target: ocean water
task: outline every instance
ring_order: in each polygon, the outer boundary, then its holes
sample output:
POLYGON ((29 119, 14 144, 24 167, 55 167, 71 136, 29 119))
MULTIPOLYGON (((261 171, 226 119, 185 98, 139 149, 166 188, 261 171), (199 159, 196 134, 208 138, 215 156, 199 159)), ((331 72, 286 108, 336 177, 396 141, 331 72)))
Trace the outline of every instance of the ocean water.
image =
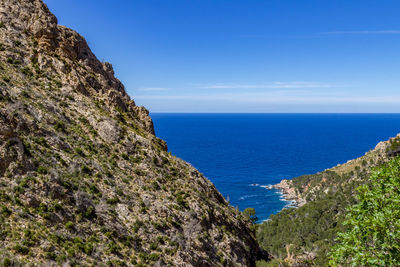
POLYGON ((154 113, 150 115, 154 121, 156 135, 168 142, 169 152, 189 162, 207 177, 229 201, 231 205, 243 210, 248 207, 254 207, 260 222, 267 219, 270 215, 276 213, 289 204, 283 201, 277 190, 268 190, 264 186, 278 183, 283 179, 287 179, 306 174, 312 174, 363 155, 367 151, 375 147, 378 142, 397 135, 400 131, 400 114, 168 114, 154 113))

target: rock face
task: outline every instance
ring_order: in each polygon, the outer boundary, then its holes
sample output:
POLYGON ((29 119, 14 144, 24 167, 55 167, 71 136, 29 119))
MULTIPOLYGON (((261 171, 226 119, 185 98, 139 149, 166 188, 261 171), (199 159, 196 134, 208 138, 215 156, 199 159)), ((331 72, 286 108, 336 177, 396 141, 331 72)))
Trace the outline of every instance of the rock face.
POLYGON ((287 201, 292 201, 292 206, 299 207, 303 206, 306 202, 305 199, 301 198, 299 195, 298 190, 295 189, 292 185, 292 184, 291 180, 288 180, 284 179, 279 183, 271 186, 271 188, 273 188, 277 189, 281 191, 283 195, 283 198, 287 201))
POLYGON ((152 121, 147 110, 136 106, 127 94, 121 82, 115 78, 111 64, 101 62, 94 56, 83 37, 68 28, 57 25, 57 21, 41 0, 0 0, 0 234, 0 265, 15 264, 29 264, 41 266, 74 265, 147 266, 252 266, 260 253, 251 224, 239 211, 230 206, 212 184, 190 165, 168 153, 166 143, 155 136, 152 121))

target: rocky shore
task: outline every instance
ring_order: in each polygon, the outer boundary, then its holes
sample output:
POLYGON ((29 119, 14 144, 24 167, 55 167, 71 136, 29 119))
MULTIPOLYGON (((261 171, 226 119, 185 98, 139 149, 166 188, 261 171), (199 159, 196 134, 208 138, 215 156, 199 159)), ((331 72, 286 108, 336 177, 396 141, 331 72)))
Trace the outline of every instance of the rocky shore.
POLYGON ((295 188, 292 186, 292 182, 293 181, 284 179, 279 183, 271 186, 271 188, 278 189, 281 193, 282 191, 282 196, 285 201, 290 201, 292 202, 291 207, 299 207, 303 206, 306 202, 306 200, 302 198, 295 188))

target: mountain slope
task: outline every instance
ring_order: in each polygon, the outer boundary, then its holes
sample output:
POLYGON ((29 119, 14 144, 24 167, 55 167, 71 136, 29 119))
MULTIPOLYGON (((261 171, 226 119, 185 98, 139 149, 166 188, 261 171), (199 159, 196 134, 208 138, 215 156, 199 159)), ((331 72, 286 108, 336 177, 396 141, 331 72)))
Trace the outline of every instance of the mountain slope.
POLYGON ((57 25, 57 21, 41 0, 0 0, 0 248, 0 265, 20 264, 53 265, 59 264, 80 265, 109 264, 113 265, 202 266, 252 266, 260 253, 251 224, 240 212, 230 206, 212 184, 190 165, 168 153, 166 143, 155 136, 152 122, 145 108, 136 106, 126 93, 120 81, 115 78, 111 64, 98 61, 91 51, 83 37, 68 28, 57 25))
POLYGON ((370 183, 369 177, 373 169, 384 164, 397 154, 399 146, 400 135, 387 141, 379 143, 375 148, 359 158, 347 162, 313 175, 305 175, 289 180, 285 180, 273 187, 281 189, 289 198, 296 200, 300 208, 286 209, 275 215, 271 216, 269 220, 258 227, 257 236, 261 246, 269 251, 275 258, 294 266, 327 266, 328 262, 327 255, 334 244, 338 232, 343 232, 346 228, 342 223, 345 217, 347 207, 357 202, 355 195, 357 186, 370 183))

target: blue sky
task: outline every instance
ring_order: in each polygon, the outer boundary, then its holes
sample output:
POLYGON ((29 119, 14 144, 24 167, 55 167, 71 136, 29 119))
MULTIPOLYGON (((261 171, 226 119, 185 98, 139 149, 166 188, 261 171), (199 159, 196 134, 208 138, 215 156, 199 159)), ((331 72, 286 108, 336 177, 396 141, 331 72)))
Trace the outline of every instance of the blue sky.
POLYGON ((117 77, 124 83, 129 94, 138 105, 143 105, 152 112, 375 112, 400 112, 400 1, 374 0, 330 1, 312 0, 263 0, 113 0, 44 0, 59 19, 59 23, 76 30, 86 38, 90 46, 99 59, 113 64, 117 77))

